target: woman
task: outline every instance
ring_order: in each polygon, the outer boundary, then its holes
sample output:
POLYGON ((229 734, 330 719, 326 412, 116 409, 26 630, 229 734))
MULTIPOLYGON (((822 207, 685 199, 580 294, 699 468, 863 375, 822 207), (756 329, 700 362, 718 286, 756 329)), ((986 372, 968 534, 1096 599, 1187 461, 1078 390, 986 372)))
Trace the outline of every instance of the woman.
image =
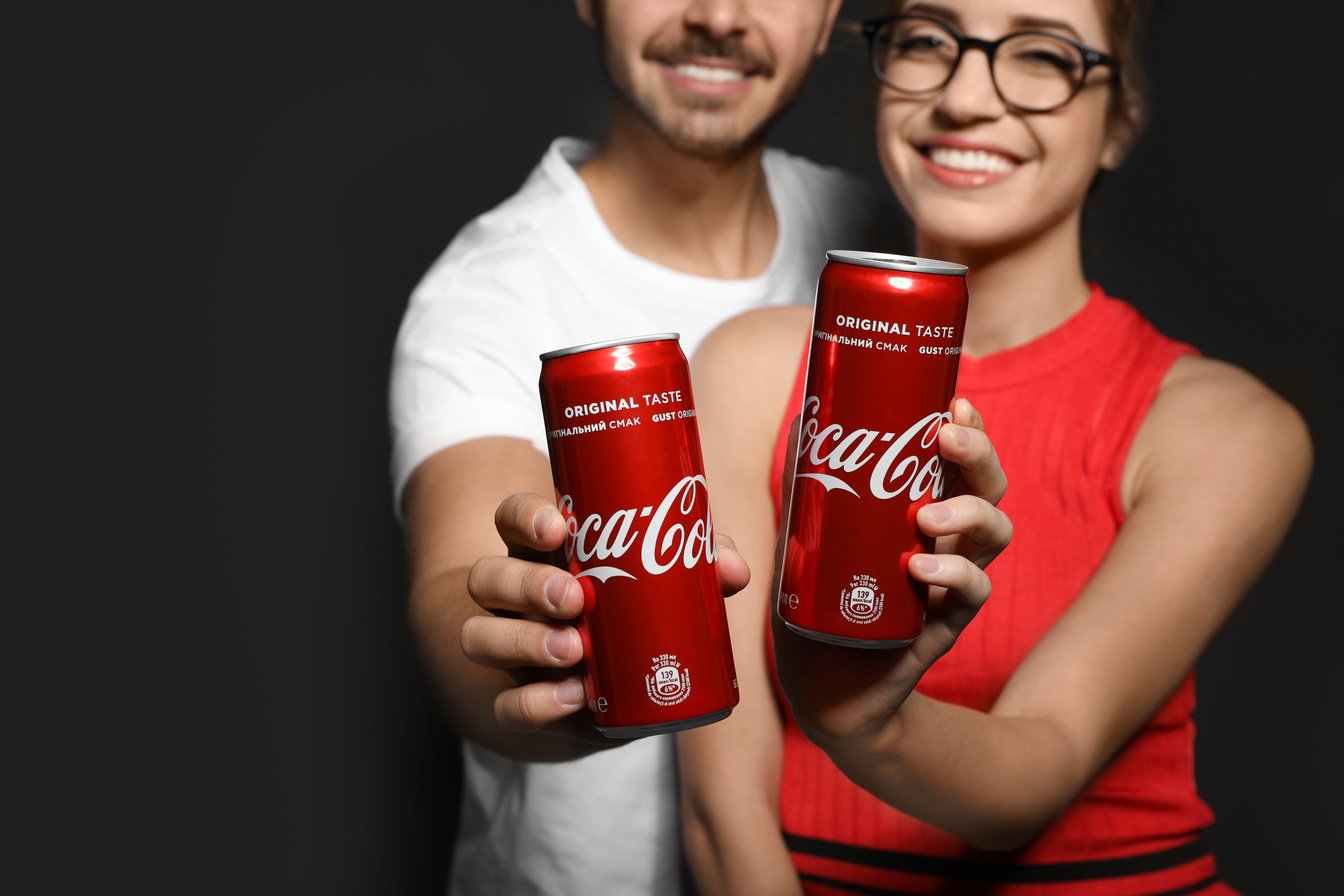
MULTIPOLYGON (((730 602, 743 701, 728 721, 680 735, 686 843, 697 883, 705 893, 1229 893, 1200 835, 1213 819, 1194 787, 1192 670, 1206 645, 1268 564, 1299 506, 1312 465, 1310 437, 1298 412, 1249 374, 1166 337, 1084 275, 1079 222, 1096 175, 1119 165, 1140 129, 1142 96, 1134 44, 1140 10, 1132 0, 941 0, 901 5, 896 16, 867 25, 878 80, 878 147, 884 173, 915 227, 916 254, 968 265, 969 308, 959 378, 954 419, 977 427, 979 410, 1011 486, 997 506, 1013 520, 1012 546, 993 562, 994 595, 980 609, 973 589, 933 595, 924 634, 906 651, 859 651, 815 643, 783 629, 769 608, 770 583, 760 574, 730 602), (755 683, 774 682, 777 701, 755 683)), ((694 361, 701 430, 719 530, 731 534, 752 570, 769 569, 776 540, 786 436, 799 408, 811 309, 782 308, 750 313, 725 324, 703 344, 694 361)), ((974 532, 949 500, 947 521, 919 516, 926 532, 962 531, 962 541, 921 562, 928 581, 954 585, 947 550, 975 559, 974 532)))

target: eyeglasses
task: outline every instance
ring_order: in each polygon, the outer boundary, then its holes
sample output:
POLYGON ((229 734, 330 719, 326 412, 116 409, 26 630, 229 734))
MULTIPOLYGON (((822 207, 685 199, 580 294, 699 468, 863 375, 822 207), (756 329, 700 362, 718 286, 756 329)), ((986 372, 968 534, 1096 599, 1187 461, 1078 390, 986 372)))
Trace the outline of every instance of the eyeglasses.
POLYGON ((940 19, 919 15, 899 15, 863 21, 859 28, 869 41, 871 69, 881 83, 901 93, 916 96, 934 93, 950 82, 967 48, 982 50, 988 57, 992 82, 1000 98, 1009 108, 1024 112, 1046 112, 1063 106, 1077 95, 1093 67, 1107 66, 1113 80, 1119 70, 1117 59, 1069 38, 1045 31, 1018 31, 992 41, 967 36, 940 19))

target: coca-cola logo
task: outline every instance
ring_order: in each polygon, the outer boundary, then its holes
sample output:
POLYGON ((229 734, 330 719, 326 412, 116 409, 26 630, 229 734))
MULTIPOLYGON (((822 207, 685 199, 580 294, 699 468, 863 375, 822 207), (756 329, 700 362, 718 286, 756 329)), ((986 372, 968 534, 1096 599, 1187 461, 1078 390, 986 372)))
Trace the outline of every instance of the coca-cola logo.
POLYGON ((694 475, 685 477, 675 484, 657 506, 620 509, 605 517, 595 512, 581 519, 575 512, 572 495, 560 495, 559 508, 567 521, 567 536, 564 548, 567 560, 577 560, 584 568, 578 575, 596 578, 604 582, 613 577, 638 578, 633 573, 617 565, 586 566, 591 561, 602 563, 620 560, 637 544, 639 561, 645 571, 652 575, 661 575, 679 564, 690 570, 702 561, 712 563, 716 557, 712 522, 709 512, 705 476, 694 475))
POLYGON ((905 494, 912 502, 928 494, 935 500, 942 498, 944 483, 941 461, 936 449, 937 435, 944 421, 951 421, 949 412, 932 413, 917 421, 901 433, 858 428, 848 431, 836 421, 822 427, 816 415, 821 406, 819 396, 808 396, 804 403, 804 419, 800 429, 796 478, 817 480, 829 491, 839 489, 858 496, 859 492, 849 480, 861 480, 867 467, 867 490, 876 498, 886 500, 905 494))

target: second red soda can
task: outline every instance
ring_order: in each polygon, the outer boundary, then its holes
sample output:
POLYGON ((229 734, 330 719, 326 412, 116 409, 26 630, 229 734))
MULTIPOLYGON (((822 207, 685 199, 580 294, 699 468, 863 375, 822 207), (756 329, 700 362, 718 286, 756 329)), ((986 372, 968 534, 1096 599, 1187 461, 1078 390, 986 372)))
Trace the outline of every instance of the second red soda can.
POLYGON ((675 332, 563 348, 542 354, 540 389, 557 503, 569 528, 564 551, 569 571, 580 580, 586 604, 577 624, 585 653, 585 683, 596 728, 606 736, 628 738, 692 728, 726 718, 739 699, 722 589, 718 582, 713 528, 687 363, 675 332))
POLYGON ((928 589, 907 575, 911 555, 932 550, 933 540, 917 530, 914 516, 919 507, 943 497, 944 478, 936 439, 954 394, 968 302, 964 265, 917 257, 831 250, 818 282, 785 549, 776 611, 791 630, 828 643, 871 648, 893 648, 908 644, 922 631, 928 589))

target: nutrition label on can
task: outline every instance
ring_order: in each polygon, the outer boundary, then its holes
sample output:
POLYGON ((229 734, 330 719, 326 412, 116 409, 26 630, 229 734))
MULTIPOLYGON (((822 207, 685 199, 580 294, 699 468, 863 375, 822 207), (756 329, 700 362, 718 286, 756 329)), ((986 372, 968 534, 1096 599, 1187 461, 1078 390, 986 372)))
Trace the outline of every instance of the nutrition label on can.
POLYGON ((662 706, 671 706, 682 702, 689 696, 691 687, 690 671, 679 662, 675 654, 665 653, 653 658, 649 672, 645 677, 646 690, 651 701, 662 706))
POLYGON ((870 623, 881 617, 885 598, 885 594, 880 590, 876 579, 871 575, 859 574, 854 576, 848 587, 841 591, 840 610, 843 617, 851 623, 864 624, 870 623))

